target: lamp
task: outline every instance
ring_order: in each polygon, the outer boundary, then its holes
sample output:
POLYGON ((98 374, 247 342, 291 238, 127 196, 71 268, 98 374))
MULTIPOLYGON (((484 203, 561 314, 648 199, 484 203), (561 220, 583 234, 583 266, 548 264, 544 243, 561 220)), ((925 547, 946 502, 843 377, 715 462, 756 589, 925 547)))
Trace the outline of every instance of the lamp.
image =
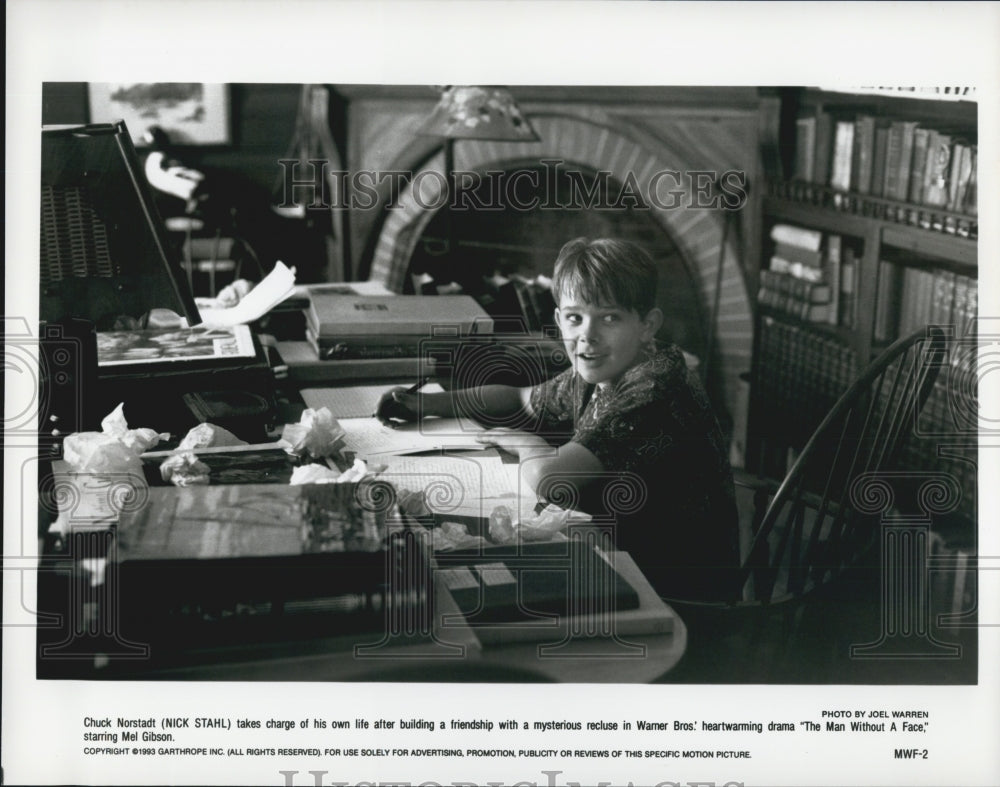
POLYGON ((440 100, 431 114, 417 130, 420 135, 441 137, 447 140, 464 139, 475 139, 495 141, 539 141, 538 136, 523 114, 508 90, 500 87, 460 86, 447 86, 443 90, 440 100))
MULTIPOLYGON (((454 192, 454 142, 460 139, 495 141, 533 142, 541 139, 521 111, 510 92, 505 87, 485 86, 446 86, 431 114, 417 129, 417 135, 436 137, 443 139, 444 165, 448 200, 454 192)), ((446 216, 445 254, 450 252, 453 242, 451 220, 446 216)))

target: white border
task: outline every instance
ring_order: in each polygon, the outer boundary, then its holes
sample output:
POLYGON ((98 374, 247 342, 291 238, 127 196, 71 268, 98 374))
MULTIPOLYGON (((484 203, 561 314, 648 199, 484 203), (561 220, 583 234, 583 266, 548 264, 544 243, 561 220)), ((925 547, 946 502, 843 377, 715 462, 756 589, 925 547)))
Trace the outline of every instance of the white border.
MULTIPOLYGON (((6 314, 37 321, 35 262, 37 258, 40 86, 43 81, 183 80, 227 82, 633 84, 976 84, 981 114, 980 137, 980 260, 998 260, 996 225, 984 218, 1000 215, 997 197, 1000 8, 993 4, 789 3, 466 3, 200 2, 10 0, 7 5, 6 314)), ((33 631, 7 628, 3 638, 3 768, 7 783, 281 783, 277 768, 289 765, 306 771, 310 761, 230 760, 208 771, 178 758, 151 769, 139 759, 87 760, 84 769, 61 752, 64 741, 79 741, 83 714, 285 716, 320 714, 447 718, 618 718, 810 718, 826 707, 925 707, 936 724, 931 760, 903 766, 892 759, 887 743, 820 737, 804 748, 800 737, 763 736, 750 763, 634 761, 618 771, 607 760, 589 767, 567 766, 559 780, 628 782, 710 780, 765 784, 1000 784, 1000 705, 996 671, 999 627, 981 630, 981 684, 971 688, 851 687, 628 687, 560 686, 523 690, 502 686, 80 684, 34 682, 33 631)), ((498 761, 489 773, 474 773, 461 761, 441 760, 412 775, 393 770, 380 778, 546 782, 536 761, 498 761)), ((20 554, 18 525, 25 510, 29 538, 34 529, 34 499, 19 494, 19 459, 9 445, 5 459, 4 549, 8 564, 20 554)), ((982 451, 981 521, 996 523, 997 451, 982 451)), ((999 316, 997 266, 984 263, 980 270, 980 314, 999 316)), ((983 620, 1000 622, 998 569, 982 574, 983 620)), ((19 572, 4 571, 4 614, 9 621, 21 592, 19 572)), ((325 778, 355 781, 385 773, 368 759, 325 778)), ((980 554, 1000 556, 1000 529, 982 527, 980 554)), ((25 391, 7 377, 7 405, 25 391)), ((32 578, 26 574, 25 597, 33 597, 32 578)))

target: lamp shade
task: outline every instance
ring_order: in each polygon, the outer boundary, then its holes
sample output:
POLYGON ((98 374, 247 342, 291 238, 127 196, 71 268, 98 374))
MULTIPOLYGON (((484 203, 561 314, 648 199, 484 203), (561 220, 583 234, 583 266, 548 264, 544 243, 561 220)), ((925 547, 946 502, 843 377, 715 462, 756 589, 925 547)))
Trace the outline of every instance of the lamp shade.
POLYGON ((519 108, 508 90, 500 87, 462 86, 450 86, 444 89, 441 98, 431 114, 417 130, 418 134, 449 139, 475 139, 495 141, 538 141, 539 137, 519 108))

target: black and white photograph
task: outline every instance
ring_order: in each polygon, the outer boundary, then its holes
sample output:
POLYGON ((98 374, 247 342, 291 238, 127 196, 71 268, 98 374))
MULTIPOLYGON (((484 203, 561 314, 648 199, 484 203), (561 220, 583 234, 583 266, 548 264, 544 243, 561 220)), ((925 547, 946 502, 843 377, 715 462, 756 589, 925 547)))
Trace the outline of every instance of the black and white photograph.
MULTIPOLYGON (((956 30, 982 45, 998 9, 959 3, 945 24, 930 23, 947 6, 872 4, 881 44, 847 5, 796 5, 804 21, 772 30, 788 4, 553 3, 538 17, 519 8, 501 25, 499 3, 380 3, 381 17, 352 4, 293 3, 240 18, 230 2, 207 3, 208 15, 157 2, 166 30, 152 35, 118 3, 97 1, 89 27, 107 48, 74 71, 39 53, 16 52, 28 103, 16 113, 16 139, 35 153, 9 170, 22 191, 8 263, 5 327, 4 776, 10 783, 501 784, 997 784, 997 536, 987 527, 994 502, 993 270, 978 260, 996 253, 997 47, 956 45, 956 30), (751 23, 736 42, 760 62, 687 41, 677 54, 719 57, 691 73, 649 51, 650 27, 721 30, 723 9, 751 23), (801 48, 828 25, 830 61, 797 69, 801 48), (605 13, 607 43, 553 41, 539 30, 600 31, 605 13), (422 8, 457 24, 455 35, 404 24, 422 8), (270 36, 277 47, 270 71, 242 45, 270 36), (493 24, 517 46, 471 44, 493 24), (943 42, 936 64, 915 56, 935 36, 943 42), (786 62, 773 40, 798 42, 786 62), (858 63, 839 51, 856 36, 858 63)), ((46 26, 65 3, 13 6, 39 40, 68 40, 46 26)))

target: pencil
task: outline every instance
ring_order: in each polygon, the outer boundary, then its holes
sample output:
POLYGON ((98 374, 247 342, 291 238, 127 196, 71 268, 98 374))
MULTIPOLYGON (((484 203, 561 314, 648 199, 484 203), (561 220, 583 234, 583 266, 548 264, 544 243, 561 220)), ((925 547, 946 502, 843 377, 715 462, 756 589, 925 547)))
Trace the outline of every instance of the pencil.
MULTIPOLYGON (((416 393, 429 382, 429 377, 426 376, 419 379, 415 384, 405 391, 405 393, 410 394, 416 393)), ((373 413, 372 417, 378 417, 378 412, 373 413)))
POLYGON ((429 377, 423 377, 406 391, 407 394, 412 394, 416 393, 429 382, 429 377))

